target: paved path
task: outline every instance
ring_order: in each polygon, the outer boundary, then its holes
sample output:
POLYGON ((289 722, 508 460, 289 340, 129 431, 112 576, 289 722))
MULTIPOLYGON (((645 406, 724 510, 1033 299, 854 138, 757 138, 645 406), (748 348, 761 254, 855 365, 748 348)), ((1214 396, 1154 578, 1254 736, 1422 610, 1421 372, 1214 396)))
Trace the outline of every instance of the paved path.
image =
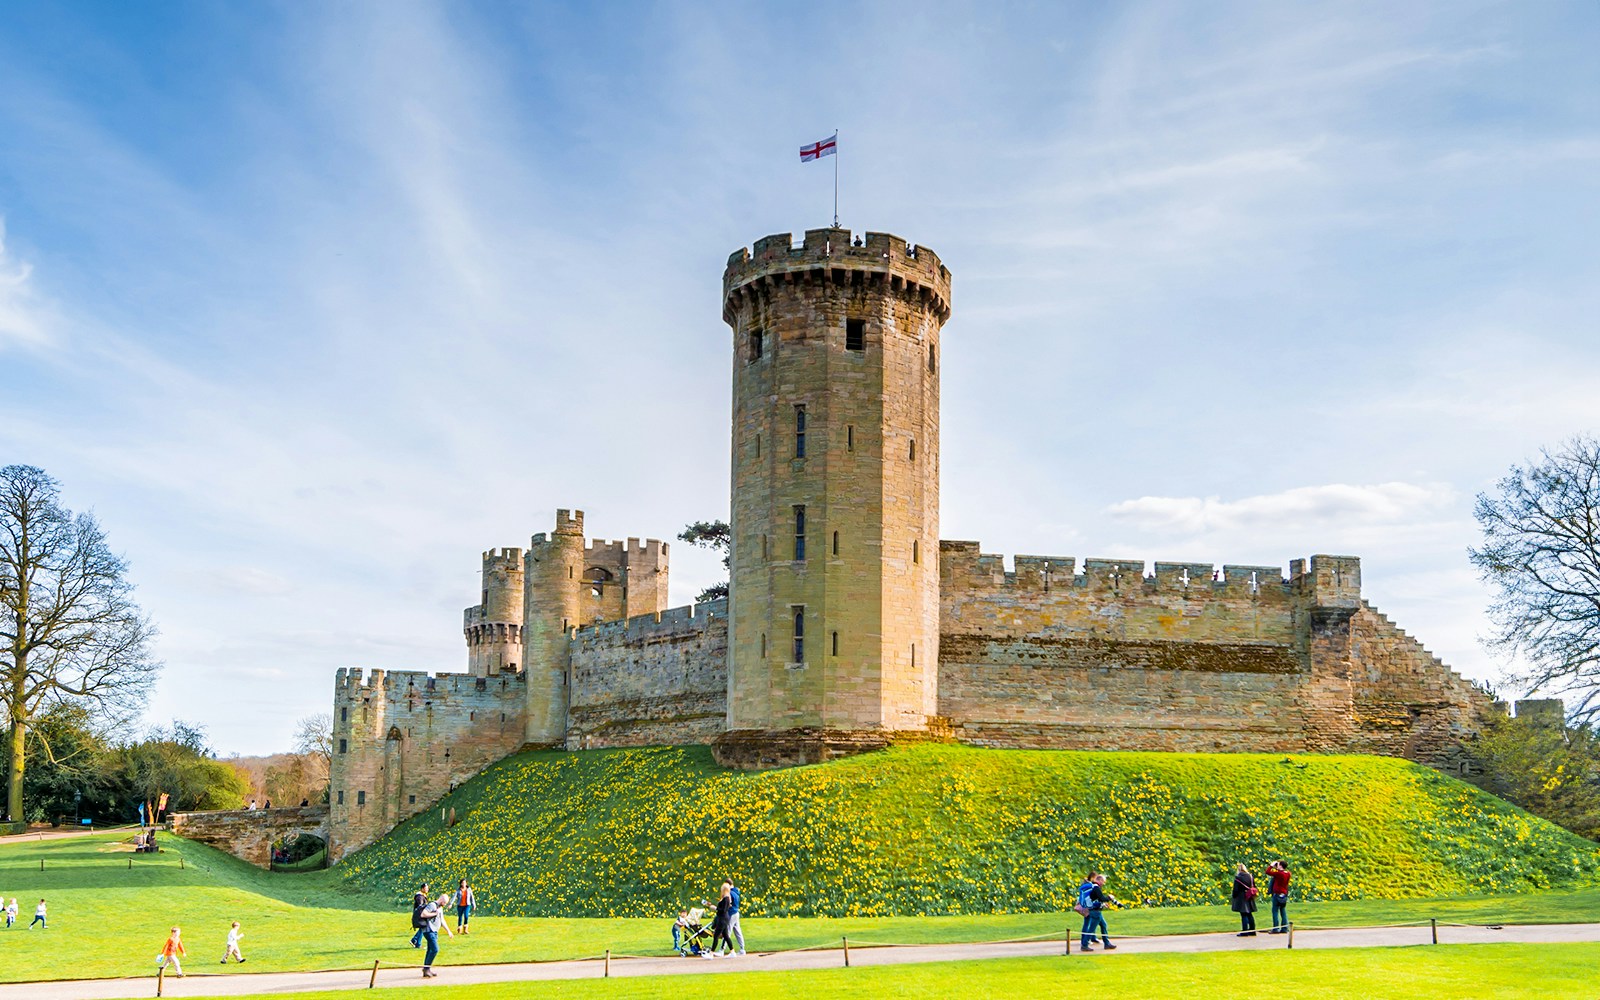
POLYGON ((37 829, 21 834, 0 836, 0 844, 11 844, 25 842, 48 841, 66 838, 90 836, 96 834, 123 832, 132 832, 138 829, 136 825, 127 826, 84 828, 61 828, 37 829))
MULTIPOLYGON (((211 997, 367 988, 371 969, 360 971, 285 973, 212 973, 199 971, 184 978, 167 978, 163 987, 166 998, 211 997)), ((840 948, 750 955, 733 959, 651 958, 613 958, 610 963, 610 976, 623 977, 837 968, 844 964, 840 948)), ((1038 942, 958 944, 850 948, 851 967, 1036 956, 1062 956, 1063 940, 1038 942)), ((1199 934, 1119 939, 1117 954, 1079 955, 1075 939, 1070 962, 1114 962, 1120 955, 1161 952, 1180 953, 1284 949, 1286 937, 1266 935, 1243 939, 1231 934, 1199 934)), ((601 978, 606 970, 601 960, 456 966, 441 964, 432 983, 461 985, 516 981, 601 978)), ((90 980, 0 985, 0 1000, 104 1000, 155 995, 153 975, 136 979, 90 980)), ((1600 942, 1600 924, 1506 926, 1500 929, 1478 926, 1441 926, 1438 931, 1440 944, 1493 943, 1600 942)), ((1296 930, 1295 949, 1428 945, 1431 940, 1429 926, 1296 930)), ((377 986, 423 985, 418 968, 379 968, 377 986)), ((448 962, 448 946, 440 956, 448 962)))

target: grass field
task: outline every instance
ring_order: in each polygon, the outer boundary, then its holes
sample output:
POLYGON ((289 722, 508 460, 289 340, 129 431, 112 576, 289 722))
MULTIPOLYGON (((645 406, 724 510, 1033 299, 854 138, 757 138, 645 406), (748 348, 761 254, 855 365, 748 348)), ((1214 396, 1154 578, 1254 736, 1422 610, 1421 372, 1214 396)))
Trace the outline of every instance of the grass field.
POLYGON ((759 773, 723 771, 702 747, 520 754, 503 761, 339 867, 347 884, 386 887, 397 904, 419 880, 451 884, 462 875, 473 878, 481 912, 526 915, 642 916, 669 913, 727 875, 744 888, 746 916, 940 914, 1069 910, 1085 869, 1108 871, 1119 897, 1168 905, 1223 903, 1235 863, 1286 857, 1295 871, 1298 898, 1324 900, 1519 892, 1594 885, 1600 877, 1600 847, 1431 769, 1388 757, 1015 751, 923 744, 811 766, 759 773), (460 824, 444 830, 440 810, 453 809, 460 824))
MULTIPOLYGON (((155 954, 173 922, 183 926, 193 969, 214 971, 229 920, 244 922, 247 963, 240 972, 362 968, 381 958, 385 966, 416 964, 420 955, 408 947, 409 913, 392 905, 393 886, 353 887, 335 871, 294 874, 267 873, 202 845, 169 837, 160 856, 132 855, 115 834, 0 845, 0 894, 17 897, 23 920, 0 936, 9 961, 0 964, 0 982, 151 974, 155 954), (50 929, 27 931, 24 926, 41 894, 50 901, 50 929)), ((667 954, 670 938, 667 915, 651 919, 474 917, 474 935, 446 942, 443 963, 447 965, 589 957, 610 949, 615 954, 667 954)), ((745 921, 745 933, 752 950, 775 950, 837 942, 845 934, 855 943, 930 943, 995 940, 1061 934, 1077 921, 1069 914, 1023 913, 940 917, 827 918, 753 918, 745 921)), ((1496 897, 1293 903, 1292 914, 1302 926, 1355 925, 1437 919, 1447 922, 1600 922, 1600 889, 1496 897)), ((1231 928, 1235 917, 1223 907, 1164 907, 1113 912, 1110 929, 1118 935, 1213 931, 1231 928)))
MULTIPOLYGON (((503 984, 451 988, 447 979, 427 987, 384 989, 384 1000, 517 1000, 534 994, 559 1000, 643 1000, 648 998, 735 995, 752 1000, 812 1000, 821 997, 867 1000, 972 997, 1080 998, 1098 994, 1122 1000, 1168 1000, 1179 997, 1260 995, 1278 1000, 1465 1000, 1594 1000, 1600 993, 1600 944, 1482 945, 1198 955, 1145 955, 1018 959, 814 971, 503 984)), ((301 1000, 336 1000, 353 995, 349 991, 283 994, 301 1000)))

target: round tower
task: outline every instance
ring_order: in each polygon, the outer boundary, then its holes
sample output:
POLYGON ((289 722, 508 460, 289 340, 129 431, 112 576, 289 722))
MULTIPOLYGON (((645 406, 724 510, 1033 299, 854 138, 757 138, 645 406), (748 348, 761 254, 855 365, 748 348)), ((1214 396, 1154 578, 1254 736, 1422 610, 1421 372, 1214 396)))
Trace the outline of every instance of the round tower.
POLYGON ((503 672, 518 672, 524 663, 522 632, 525 609, 523 551, 517 547, 486 551, 482 556, 482 605, 467 609, 465 630, 469 654, 468 673, 475 676, 491 676, 503 672))
POLYGON ((557 510, 554 531, 548 535, 540 533, 533 536, 524 558, 525 594, 523 617, 523 653, 527 678, 526 742, 541 745, 560 745, 565 741, 570 659, 568 630, 580 624, 583 562, 585 557, 582 511, 557 510))
POLYGON ((871 233, 854 242, 848 229, 808 230, 797 248, 789 234, 769 236, 731 255, 723 280, 723 316, 733 333, 732 542, 728 718, 731 742, 800 729, 857 735, 922 729, 936 712, 939 623, 939 333, 949 314, 949 274, 933 252, 886 233, 871 233))

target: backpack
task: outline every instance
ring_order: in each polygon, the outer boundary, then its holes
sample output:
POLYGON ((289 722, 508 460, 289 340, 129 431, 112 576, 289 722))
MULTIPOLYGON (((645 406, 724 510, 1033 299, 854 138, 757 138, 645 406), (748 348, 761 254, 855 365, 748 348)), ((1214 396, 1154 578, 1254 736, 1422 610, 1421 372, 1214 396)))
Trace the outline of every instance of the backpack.
POLYGON ((1081 916, 1088 916, 1093 910, 1093 901, 1091 897, 1091 893, 1094 887, 1091 883, 1085 883, 1079 890, 1076 904, 1072 909, 1081 916))
POLYGON ((422 929, 426 924, 422 914, 427 903, 421 903, 414 906, 412 917, 412 927, 418 929, 422 929))

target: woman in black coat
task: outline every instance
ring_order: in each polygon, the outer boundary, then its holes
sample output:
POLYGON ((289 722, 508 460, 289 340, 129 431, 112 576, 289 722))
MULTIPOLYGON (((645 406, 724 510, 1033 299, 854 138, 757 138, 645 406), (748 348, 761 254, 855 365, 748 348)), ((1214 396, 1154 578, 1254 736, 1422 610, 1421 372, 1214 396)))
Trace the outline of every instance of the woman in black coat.
POLYGON ((708 959, 718 954, 719 942, 725 942, 730 952, 734 949, 729 932, 731 905, 731 895, 729 889, 723 888, 717 904, 712 928, 713 934, 710 950, 705 953, 708 959))
POLYGON ((1255 899, 1258 893, 1253 877, 1244 864, 1240 863, 1233 880, 1230 905, 1232 910, 1240 914, 1242 931, 1236 936, 1256 936, 1254 913, 1256 908, 1255 899))

